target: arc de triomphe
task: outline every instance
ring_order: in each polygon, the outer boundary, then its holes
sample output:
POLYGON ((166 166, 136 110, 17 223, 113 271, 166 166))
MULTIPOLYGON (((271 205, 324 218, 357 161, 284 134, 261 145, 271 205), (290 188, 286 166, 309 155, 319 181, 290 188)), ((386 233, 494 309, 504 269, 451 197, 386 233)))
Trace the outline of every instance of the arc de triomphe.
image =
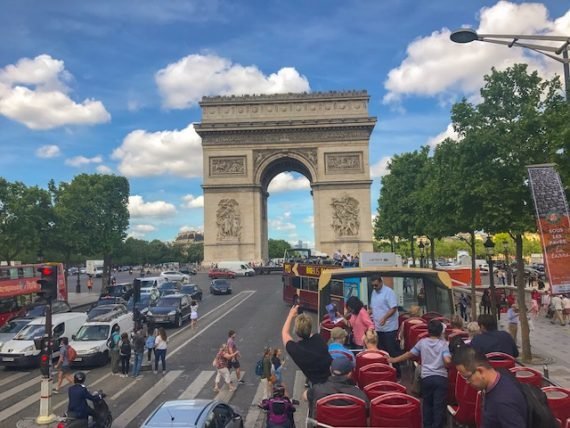
POLYGON ((267 188, 272 179, 280 173, 288 171, 299 172, 310 181, 313 199, 315 248, 330 255, 337 249, 350 254, 372 250, 372 237, 369 162, 369 139, 377 119, 368 115, 369 96, 366 91, 206 97, 201 100, 202 122, 194 126, 202 139, 204 170, 203 188, 204 196, 204 263, 228 260, 260 261, 268 258, 267 188))

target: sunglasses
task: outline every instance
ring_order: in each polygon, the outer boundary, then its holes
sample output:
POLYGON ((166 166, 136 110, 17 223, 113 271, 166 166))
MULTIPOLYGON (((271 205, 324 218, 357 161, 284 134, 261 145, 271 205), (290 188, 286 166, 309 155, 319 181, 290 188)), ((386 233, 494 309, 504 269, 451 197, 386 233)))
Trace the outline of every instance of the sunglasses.
POLYGON ((476 372, 473 372, 468 375, 467 376, 460 373, 459 374, 466 382, 470 382, 471 379, 476 372))

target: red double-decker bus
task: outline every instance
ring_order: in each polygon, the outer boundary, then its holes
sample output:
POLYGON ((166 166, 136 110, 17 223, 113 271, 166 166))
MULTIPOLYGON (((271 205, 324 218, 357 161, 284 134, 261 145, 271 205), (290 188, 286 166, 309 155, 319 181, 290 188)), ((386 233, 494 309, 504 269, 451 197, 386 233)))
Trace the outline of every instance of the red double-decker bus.
POLYGON ((44 263, 40 264, 33 264, 10 266, 0 266, 0 326, 4 325, 10 319, 24 315, 27 306, 34 301, 42 287, 36 282, 42 278, 38 268, 47 264, 57 266, 58 276, 58 291, 57 300, 62 300, 67 301, 68 296, 64 272, 63 264, 59 263, 44 263))

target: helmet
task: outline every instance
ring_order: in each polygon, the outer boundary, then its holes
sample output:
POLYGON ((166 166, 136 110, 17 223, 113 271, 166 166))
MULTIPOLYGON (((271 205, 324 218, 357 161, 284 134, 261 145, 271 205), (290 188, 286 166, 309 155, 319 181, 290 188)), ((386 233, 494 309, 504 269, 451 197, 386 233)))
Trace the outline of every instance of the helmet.
POLYGON ((74 383, 78 384, 82 384, 85 382, 86 378, 86 374, 83 372, 78 372, 74 374, 74 383))
POLYGON ((281 384, 275 384, 273 387, 273 396, 276 397, 284 397, 285 393, 285 387, 281 384))

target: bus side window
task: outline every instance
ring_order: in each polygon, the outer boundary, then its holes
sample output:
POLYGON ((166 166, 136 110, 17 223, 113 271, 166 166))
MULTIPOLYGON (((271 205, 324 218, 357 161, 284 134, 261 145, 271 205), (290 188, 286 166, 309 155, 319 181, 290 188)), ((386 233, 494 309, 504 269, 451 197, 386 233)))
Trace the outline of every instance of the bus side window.
POLYGON ((301 288, 301 278, 299 277, 291 277, 291 286, 292 286, 298 289, 301 288))
POLYGON ((318 290, 318 279, 316 278, 306 278, 307 282, 307 286, 306 289, 310 291, 317 292, 318 290))

